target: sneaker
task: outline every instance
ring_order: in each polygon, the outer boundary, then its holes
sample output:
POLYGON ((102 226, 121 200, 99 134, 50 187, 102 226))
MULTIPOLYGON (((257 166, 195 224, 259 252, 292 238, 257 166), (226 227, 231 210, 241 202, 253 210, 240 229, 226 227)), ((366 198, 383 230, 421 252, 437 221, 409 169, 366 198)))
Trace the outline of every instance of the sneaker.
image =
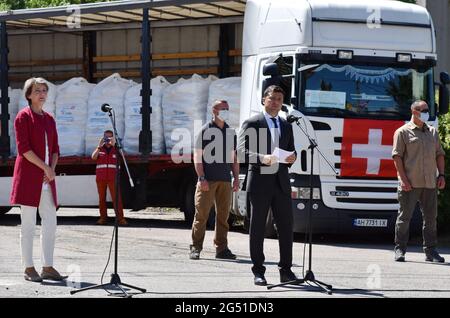
POLYGON ((215 257, 218 259, 228 259, 232 260, 236 259, 236 255, 231 252, 228 248, 225 249, 217 253, 215 257))
POLYGON ((395 249, 395 258, 394 256, 395 261, 400 262, 404 262, 405 260, 405 251, 402 249, 399 248, 395 249))
POLYGON ((424 251, 426 256, 425 260, 429 262, 445 263, 445 259, 439 255, 439 253, 433 248, 425 248, 424 251))
POLYGON ((106 225, 108 223, 108 219, 105 217, 101 217, 97 220, 96 224, 99 225, 106 225))
POLYGON ((193 245, 192 247, 191 245, 190 250, 189 258, 193 260, 198 260, 200 257, 200 250, 196 248, 193 245))

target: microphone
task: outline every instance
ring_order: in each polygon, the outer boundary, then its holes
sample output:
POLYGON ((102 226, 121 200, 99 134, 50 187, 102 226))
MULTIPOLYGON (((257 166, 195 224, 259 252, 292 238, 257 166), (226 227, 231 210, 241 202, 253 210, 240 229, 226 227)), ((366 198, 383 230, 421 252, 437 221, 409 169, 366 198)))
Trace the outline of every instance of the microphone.
POLYGON ((299 116, 298 117, 293 115, 288 115, 286 119, 288 123, 291 123, 296 122, 303 117, 299 116))
POLYGON ((112 110, 112 107, 108 104, 106 103, 101 106, 101 110, 104 112, 108 112, 112 110))

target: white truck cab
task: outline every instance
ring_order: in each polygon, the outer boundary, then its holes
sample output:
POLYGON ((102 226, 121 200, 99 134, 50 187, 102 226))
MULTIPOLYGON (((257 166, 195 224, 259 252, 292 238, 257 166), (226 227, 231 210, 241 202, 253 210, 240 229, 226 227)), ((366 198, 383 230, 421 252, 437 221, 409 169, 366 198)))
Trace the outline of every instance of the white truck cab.
MULTIPOLYGON (((441 83, 435 83, 433 70, 437 59, 434 27, 429 13, 422 7, 397 1, 379 0, 360 1, 316 0, 248 0, 244 18, 240 123, 262 110, 261 99, 264 88, 275 82, 285 89, 287 110, 283 113, 303 117, 298 123, 317 143, 325 158, 334 165, 335 172, 319 154, 315 152, 313 175, 313 228, 315 232, 393 231, 398 207, 396 172, 391 155, 394 131, 411 119, 410 104, 418 99, 426 100, 430 109, 429 125, 437 126, 437 113, 446 113, 448 108, 448 91, 446 86, 450 81, 447 73, 441 73, 441 83), (439 109, 435 100, 435 86, 439 86, 440 94, 439 109)), ((309 194, 310 157, 309 142, 305 134, 294 124, 294 135, 298 159, 290 169, 294 217, 294 231, 305 233, 309 194)), ((234 213, 248 216, 248 206, 245 193, 238 192, 234 213)), ((420 221, 416 212, 415 225, 420 221)))

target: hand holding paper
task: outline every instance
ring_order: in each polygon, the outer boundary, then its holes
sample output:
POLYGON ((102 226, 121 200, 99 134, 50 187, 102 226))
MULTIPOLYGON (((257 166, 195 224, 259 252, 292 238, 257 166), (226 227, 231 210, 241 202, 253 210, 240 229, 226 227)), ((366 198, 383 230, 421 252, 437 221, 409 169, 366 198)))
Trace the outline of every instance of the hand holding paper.
POLYGON ((275 148, 272 154, 272 155, 276 157, 279 163, 293 163, 287 161, 287 158, 293 155, 294 153, 294 151, 290 152, 276 147, 275 148))

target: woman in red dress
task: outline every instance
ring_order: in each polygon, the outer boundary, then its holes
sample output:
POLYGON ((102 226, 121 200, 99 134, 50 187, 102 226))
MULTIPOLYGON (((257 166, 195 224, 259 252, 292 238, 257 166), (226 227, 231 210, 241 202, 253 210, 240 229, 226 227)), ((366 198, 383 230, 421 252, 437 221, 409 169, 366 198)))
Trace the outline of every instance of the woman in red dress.
POLYGON ((17 157, 15 162, 11 196, 11 204, 20 205, 21 211, 21 241, 22 263, 25 268, 24 277, 28 281, 40 282, 44 279, 55 280, 65 279, 53 267, 53 257, 56 228, 56 211, 57 201, 55 179, 55 170, 59 155, 58 137, 54 118, 42 109, 47 98, 48 90, 47 82, 42 78, 30 78, 25 82, 24 93, 29 105, 18 113, 14 123, 17 148, 17 157), (35 231, 37 207, 41 218, 41 226, 42 271, 40 275, 36 272, 33 262, 33 240, 35 231))

